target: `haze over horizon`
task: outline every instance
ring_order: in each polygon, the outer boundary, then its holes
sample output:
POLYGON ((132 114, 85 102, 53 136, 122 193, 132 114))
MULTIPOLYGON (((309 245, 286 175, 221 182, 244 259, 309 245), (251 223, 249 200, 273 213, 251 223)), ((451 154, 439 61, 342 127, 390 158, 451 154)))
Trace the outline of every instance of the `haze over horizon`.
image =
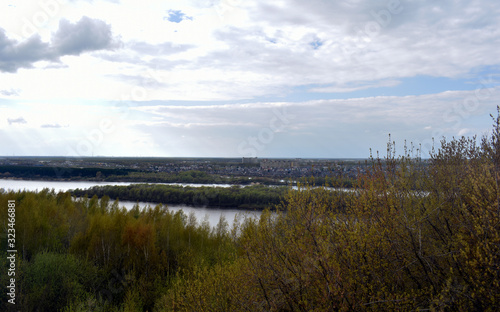
POLYGON ((286 0, 280 1, 207 0, 150 1, 146 3, 129 0, 50 0, 26 2, 7 0, 0 3, 0 156, 117 156, 204 157, 367 158, 371 149, 384 155, 389 132, 400 152, 405 140, 423 148, 424 158, 435 139, 487 134, 491 131, 492 118, 500 101, 500 5, 493 1, 421 1, 401 0, 369 1, 286 0))

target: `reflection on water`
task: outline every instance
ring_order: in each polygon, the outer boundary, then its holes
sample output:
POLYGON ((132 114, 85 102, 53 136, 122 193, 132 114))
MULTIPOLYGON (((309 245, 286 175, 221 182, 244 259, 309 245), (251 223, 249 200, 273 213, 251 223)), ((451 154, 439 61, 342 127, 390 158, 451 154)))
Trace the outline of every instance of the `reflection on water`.
MULTIPOLYGON (((211 227, 215 226, 219 221, 221 216, 224 216, 230 227, 232 227, 235 217, 238 216, 241 222, 246 217, 260 217, 261 211, 248 210, 226 209, 212 208, 196 207, 192 207, 184 205, 167 205, 167 208, 171 211, 178 212, 176 211, 182 210, 188 216, 192 213, 195 215, 196 219, 199 224, 205 220, 207 220, 211 227)), ((124 207, 128 210, 133 208, 136 202, 128 201, 120 201, 120 207, 124 207)), ((154 203, 142 202, 138 202, 140 210, 148 206, 153 208, 158 204, 154 203)))
MULTIPOLYGON (((33 191, 40 191, 45 188, 53 189, 57 192, 61 191, 65 191, 78 188, 83 189, 89 188, 94 186, 117 185, 128 185, 138 183, 144 183, 142 182, 105 182, 83 181, 45 181, 23 180, 18 180, 0 179, 0 188, 8 189, 16 191, 22 190, 33 191)), ((201 184, 179 183, 149 183, 151 184, 174 185, 197 187, 207 186, 210 187, 230 187, 230 184, 201 184)))
POLYGON ((44 181, 22 180, 14 180, 0 179, 0 189, 2 188, 6 190, 20 191, 24 190, 29 191, 40 191, 45 188, 53 189, 57 192, 61 191, 65 191, 78 188, 82 189, 89 188, 94 186, 111 185, 129 185, 132 183, 122 182, 100 182, 78 181, 44 181))

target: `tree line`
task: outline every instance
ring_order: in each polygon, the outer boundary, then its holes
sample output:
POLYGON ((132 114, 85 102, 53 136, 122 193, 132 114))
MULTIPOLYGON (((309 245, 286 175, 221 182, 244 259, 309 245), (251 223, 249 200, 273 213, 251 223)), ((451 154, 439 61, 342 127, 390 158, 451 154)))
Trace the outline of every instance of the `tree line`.
MULTIPOLYGON (((123 182, 150 183, 188 183, 211 184, 228 184, 249 185, 255 183, 267 185, 285 185, 296 184, 296 182, 290 178, 286 179, 266 176, 241 176, 236 174, 224 176, 199 170, 188 170, 177 172, 164 172, 148 171, 143 169, 123 168, 98 168, 88 167, 84 168, 76 167, 45 166, 23 165, 0 165, 0 178, 11 178, 51 180, 94 181, 123 182)), ((353 188, 355 179, 353 177, 345 176, 338 172, 331 171, 325 176, 317 177, 313 180, 307 181, 315 185, 320 186, 326 183, 338 185, 347 188, 353 188)), ((240 166, 249 166, 254 164, 237 164, 240 166)), ((306 180, 309 176, 305 176, 298 180, 306 180)), ((147 160, 136 159, 139 162, 147 160)))
POLYGON ((70 168, 62 167, 28 166, 6 165, 2 165, 0 168, 0 176, 7 177, 14 177, 28 179, 64 179, 81 180, 103 179, 107 177, 121 177, 126 176, 133 170, 129 169, 119 169, 97 168, 70 168))
POLYGON ((243 187, 239 186, 225 187, 196 187, 173 185, 147 184, 132 184, 127 186, 97 186, 87 189, 77 189, 72 191, 73 195, 79 197, 87 196, 91 197, 95 195, 100 198, 107 195, 109 198, 131 201, 139 201, 170 204, 176 204, 225 208, 252 209, 257 209, 261 210, 279 203, 283 195, 286 193, 287 187, 283 186, 277 187, 271 187, 256 185, 243 187))

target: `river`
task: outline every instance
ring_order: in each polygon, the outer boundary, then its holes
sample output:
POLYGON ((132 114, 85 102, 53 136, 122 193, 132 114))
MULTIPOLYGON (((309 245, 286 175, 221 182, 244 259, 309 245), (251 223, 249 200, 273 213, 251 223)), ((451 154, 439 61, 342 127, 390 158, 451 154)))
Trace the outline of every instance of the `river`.
MULTIPOLYGON (((56 192, 65 191, 78 188, 83 189, 95 186, 112 185, 129 185, 134 183, 126 182, 102 182, 80 181, 44 181, 20 180, 0 179, 0 189, 18 191, 26 190, 27 191, 40 191, 45 188, 54 189, 56 192)), ((261 211, 234 209, 222 209, 214 208, 192 207, 184 205, 168 205, 168 209, 174 211, 183 210, 188 215, 193 212, 199 223, 206 219, 213 228, 219 221, 223 215, 231 228, 236 215, 242 216, 250 216, 257 217, 261 215, 261 211)), ((226 184, 219 185, 209 184, 192 184, 170 183, 162 183, 160 184, 191 186, 211 186, 229 187, 232 185, 226 184)), ((120 206, 130 210, 136 203, 129 201, 120 201, 120 206)), ((142 208, 149 206, 154 207, 156 203, 139 202, 139 206, 142 208)))

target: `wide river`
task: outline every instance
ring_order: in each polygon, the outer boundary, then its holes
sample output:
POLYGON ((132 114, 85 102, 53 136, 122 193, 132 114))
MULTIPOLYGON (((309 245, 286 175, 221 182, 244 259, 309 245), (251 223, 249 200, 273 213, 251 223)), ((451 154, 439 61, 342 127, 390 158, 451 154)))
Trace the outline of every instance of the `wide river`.
MULTIPOLYGON (((25 190, 30 191, 40 191, 45 188, 54 189, 56 192, 65 191, 78 188, 83 189, 99 185, 128 185, 133 184, 128 182, 100 182, 78 181, 73 182, 57 181, 43 181, 21 180, 16 180, 0 179, 0 189, 19 191, 25 190)), ((192 207, 184 205, 168 205, 168 209, 174 211, 182 210, 188 215, 193 213, 200 224, 205 218, 212 227, 217 225, 222 215, 231 227, 237 214, 241 217, 248 216, 258 217, 261 213, 260 211, 247 210, 227 209, 192 207)), ((171 185, 194 186, 212 186, 228 187, 231 185, 225 184, 220 185, 208 184, 193 184, 165 183, 171 185)), ((120 206, 130 209, 137 203, 129 201, 120 201, 120 206)), ((139 202, 139 206, 142 208, 149 206, 155 207, 156 203, 139 202)))

